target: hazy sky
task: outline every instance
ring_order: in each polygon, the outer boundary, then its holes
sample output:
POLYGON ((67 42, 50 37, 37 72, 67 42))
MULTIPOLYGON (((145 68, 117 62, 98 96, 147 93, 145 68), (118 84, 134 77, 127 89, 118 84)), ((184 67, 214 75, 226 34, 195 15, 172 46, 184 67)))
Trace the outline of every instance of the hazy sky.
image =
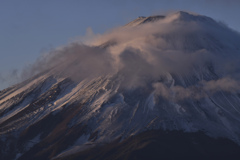
POLYGON ((163 14, 170 11, 186 10, 209 16, 217 20, 222 21, 235 30, 240 31, 240 23, 239 19, 240 11, 240 0, 100 0, 16 0, 0 0, 0 57, 0 89, 7 87, 9 83, 16 82, 12 78, 24 67, 32 63, 43 53, 58 46, 66 44, 75 40, 81 39, 86 33, 87 28, 91 28, 94 33, 103 33, 109 29, 125 24, 139 16, 148 16, 158 14, 163 14))

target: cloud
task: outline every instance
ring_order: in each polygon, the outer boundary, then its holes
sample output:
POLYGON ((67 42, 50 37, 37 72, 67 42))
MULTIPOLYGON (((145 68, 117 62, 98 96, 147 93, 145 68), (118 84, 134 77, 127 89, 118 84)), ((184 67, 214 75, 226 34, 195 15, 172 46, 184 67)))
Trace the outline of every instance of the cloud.
POLYGON ((202 82, 203 86, 203 88, 204 90, 209 92, 212 93, 220 91, 224 91, 228 92, 235 93, 240 90, 240 82, 235 80, 228 77, 226 77, 216 80, 204 81, 202 82))
POLYGON ((161 82, 153 83, 154 92, 156 96, 160 96, 166 99, 172 100, 173 101, 177 101, 187 99, 199 99, 204 98, 210 95, 210 96, 220 91, 232 93, 238 93, 240 89, 240 82, 235 80, 228 77, 225 77, 217 80, 203 81, 199 81, 197 85, 194 85, 186 87, 180 86, 178 85, 169 87, 165 84, 161 82))
POLYGON ((185 88, 181 86, 177 86, 167 87, 164 83, 158 82, 153 84, 154 90, 155 95, 157 96, 161 96, 166 99, 170 100, 175 101, 186 99, 199 99, 205 97, 206 95, 201 88, 194 86, 192 86, 185 88))
POLYGON ((23 72, 21 76, 25 78, 44 71, 48 71, 59 76, 69 77, 75 81, 80 81, 87 78, 91 78, 109 75, 121 75, 121 86, 125 89, 143 87, 150 84, 156 94, 168 98, 178 100, 189 98, 199 99, 205 96, 209 93, 213 94, 221 90, 231 92, 237 92, 239 89, 239 73, 240 69, 239 62, 239 53, 240 35, 221 23, 217 22, 210 18, 204 16, 182 12, 170 13, 165 18, 155 22, 147 23, 133 27, 127 26, 116 28, 102 35, 96 35, 88 28, 85 44, 76 42, 56 49, 40 57, 35 63, 27 67, 23 72))
POLYGON ((55 50, 41 57, 32 65, 27 67, 22 73, 23 77, 28 77, 37 73, 49 70, 54 74, 62 76, 69 77, 77 81, 87 78, 91 78, 95 77, 102 76, 113 73, 115 71, 114 64, 114 60, 110 54, 106 50, 99 47, 92 47, 82 44, 73 43, 55 50))

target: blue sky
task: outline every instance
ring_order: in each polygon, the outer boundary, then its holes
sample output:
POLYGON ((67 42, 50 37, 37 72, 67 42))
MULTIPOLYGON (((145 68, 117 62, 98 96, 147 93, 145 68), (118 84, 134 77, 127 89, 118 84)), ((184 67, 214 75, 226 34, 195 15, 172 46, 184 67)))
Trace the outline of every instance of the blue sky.
POLYGON ((147 16, 159 14, 163 14, 169 11, 174 11, 183 10, 190 11, 209 16, 217 20, 222 21, 235 30, 240 31, 240 23, 239 19, 240 11, 240 0, 100 0, 16 0, 0 0, 0 57, 0 89, 5 88, 16 81, 14 77, 18 73, 26 66, 34 62, 42 53, 47 52, 51 49, 71 42, 82 37, 86 34, 86 30, 90 27, 94 33, 103 33, 112 28, 125 24, 139 16, 147 16))

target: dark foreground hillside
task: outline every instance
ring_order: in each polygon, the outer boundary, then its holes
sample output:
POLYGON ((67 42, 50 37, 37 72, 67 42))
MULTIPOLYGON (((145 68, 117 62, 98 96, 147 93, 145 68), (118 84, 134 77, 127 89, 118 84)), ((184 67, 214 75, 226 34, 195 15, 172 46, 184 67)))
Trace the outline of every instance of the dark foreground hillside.
POLYGON ((119 143, 115 141, 115 142, 101 146, 96 147, 70 156, 57 159, 60 160, 94 160, 98 159, 111 160, 118 160, 122 159, 129 160, 147 160, 152 159, 156 160, 175 159, 187 159, 191 160, 196 159, 215 159, 219 160, 220 159, 224 160, 228 159, 235 160, 240 160, 240 146, 229 140, 220 138, 216 139, 210 137, 201 132, 193 133, 187 133, 176 131, 159 131, 147 131, 139 134, 139 135, 131 137, 119 143))

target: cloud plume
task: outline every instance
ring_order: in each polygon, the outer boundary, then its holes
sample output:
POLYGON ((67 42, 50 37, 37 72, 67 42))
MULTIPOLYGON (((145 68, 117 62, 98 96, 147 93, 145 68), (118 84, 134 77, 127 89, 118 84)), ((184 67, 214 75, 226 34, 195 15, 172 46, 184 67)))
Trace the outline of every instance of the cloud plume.
POLYGON ((86 43, 80 43, 76 42, 56 49, 45 55, 39 58, 37 62, 24 70, 22 76, 25 77, 48 70, 55 74, 62 76, 69 77, 76 81, 80 81, 86 78, 91 78, 108 75, 116 75, 118 74, 122 76, 122 87, 129 88, 142 87, 151 82, 153 88, 157 94, 168 98, 175 97, 176 99, 193 98, 201 98, 207 93, 212 93, 221 90, 232 92, 237 92, 239 89, 239 75, 240 35, 236 32, 224 25, 210 18, 196 14, 192 14, 185 12, 178 12, 176 13, 171 13, 162 18, 157 21, 151 22, 149 19, 141 17, 135 21, 140 25, 128 26, 128 25, 114 29, 102 35, 98 35, 94 36, 92 32, 86 43), (141 24, 143 20, 147 22, 141 24))

